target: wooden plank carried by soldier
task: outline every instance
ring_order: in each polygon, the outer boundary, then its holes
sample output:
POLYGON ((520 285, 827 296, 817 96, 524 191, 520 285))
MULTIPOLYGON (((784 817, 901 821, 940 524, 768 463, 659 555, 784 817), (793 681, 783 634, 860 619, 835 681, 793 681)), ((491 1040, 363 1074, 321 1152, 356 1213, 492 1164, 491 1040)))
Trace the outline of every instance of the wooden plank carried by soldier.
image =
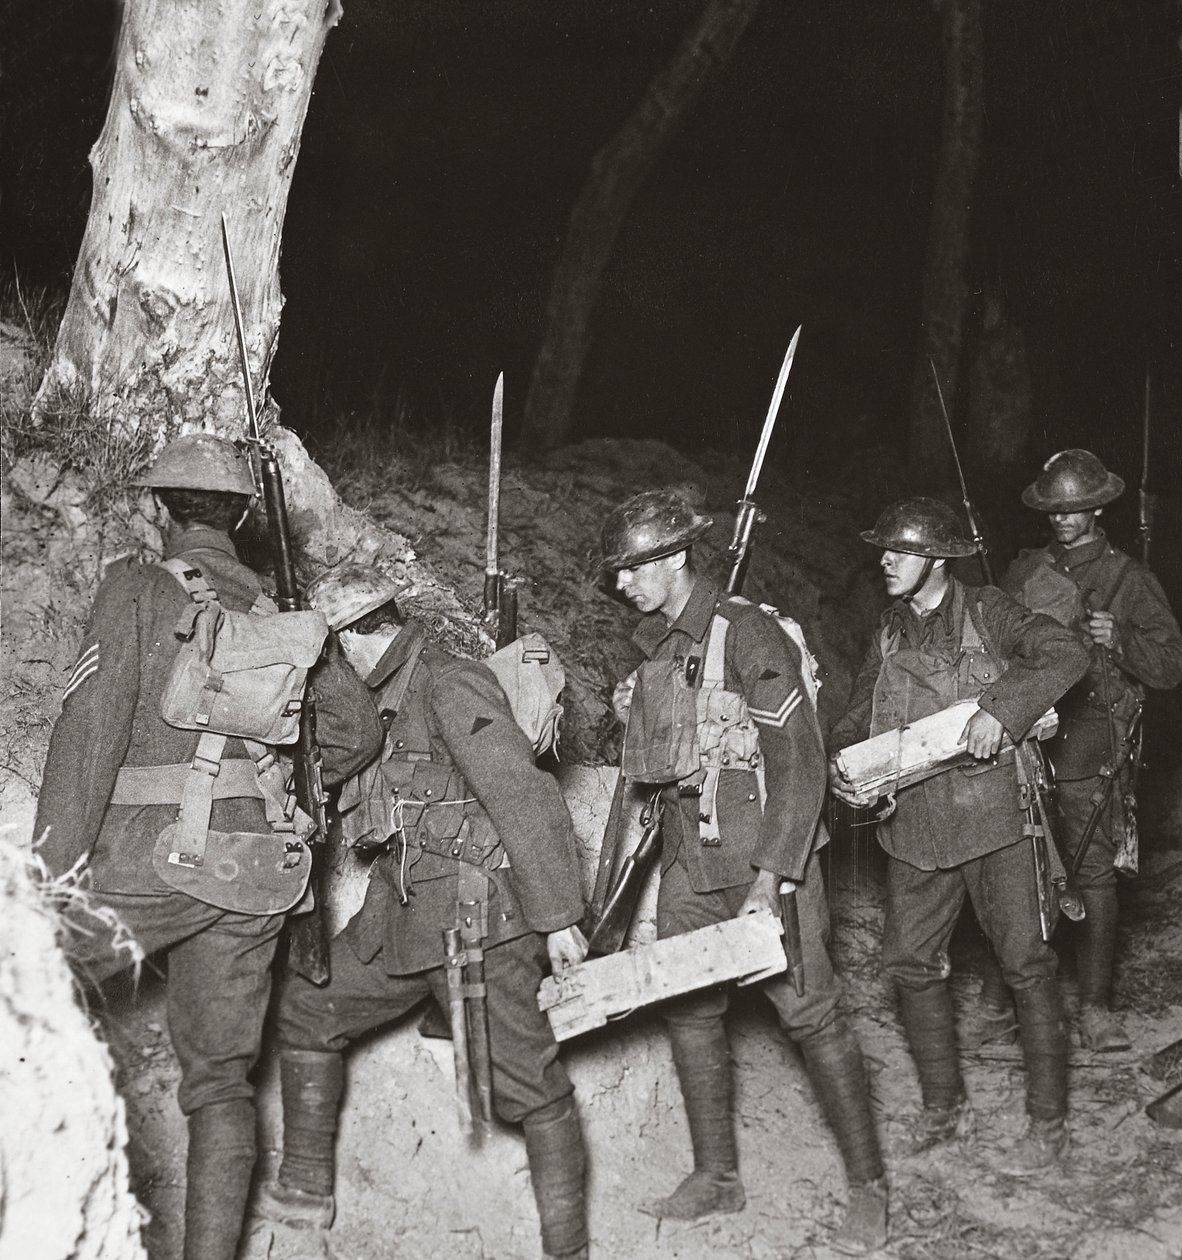
POLYGON ((546 1012, 559 1043, 652 1003, 725 981, 749 983, 786 971, 786 963, 779 920, 769 913, 751 914, 599 958, 590 959, 543 981, 538 996, 539 1008, 546 1012))
MULTIPOLYGON (((853 792, 866 797, 868 804, 885 792, 892 792, 956 767, 976 764, 961 739, 966 723, 978 706, 976 700, 966 700, 900 728, 890 730, 836 752, 834 760, 838 772, 853 792)), ((1054 734, 1058 726, 1058 717, 1053 708, 1041 717, 1030 732, 1031 737, 1043 740, 1054 734)), ((1014 747, 1007 735, 1002 744, 1001 752, 1014 747)))

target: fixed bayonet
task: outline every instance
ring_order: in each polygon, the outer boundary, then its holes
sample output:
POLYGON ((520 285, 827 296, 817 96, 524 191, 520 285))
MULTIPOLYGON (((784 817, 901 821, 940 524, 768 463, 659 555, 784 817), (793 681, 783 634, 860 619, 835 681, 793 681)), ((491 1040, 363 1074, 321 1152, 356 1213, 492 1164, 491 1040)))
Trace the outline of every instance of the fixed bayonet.
POLYGON ((933 360, 928 358, 945 427, 948 437, 959 482, 971 538, 978 556, 986 583, 991 586, 995 585, 994 577, 988 555, 988 549, 969 495, 956 443, 938 374, 933 360))
POLYGON ((504 379, 503 372, 498 375, 494 391, 491 422, 487 528, 483 599, 485 623, 499 650, 517 637, 517 592, 499 566, 499 506, 500 502, 504 379))
POLYGON ((776 421, 802 329, 798 326, 791 340, 777 378, 743 496, 737 504, 735 528, 728 552, 728 576, 726 587, 728 593, 737 594, 743 585, 748 562, 754 525, 765 518, 753 499, 776 421))

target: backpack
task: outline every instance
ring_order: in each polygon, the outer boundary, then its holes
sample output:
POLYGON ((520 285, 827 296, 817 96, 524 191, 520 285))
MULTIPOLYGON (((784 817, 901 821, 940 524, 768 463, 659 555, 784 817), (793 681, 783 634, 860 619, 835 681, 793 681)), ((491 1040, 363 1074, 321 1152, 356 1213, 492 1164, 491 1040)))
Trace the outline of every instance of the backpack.
POLYGON ((192 762, 177 765, 121 768, 109 803, 123 805, 178 805, 176 819, 158 835, 151 858, 157 875, 165 884, 218 908, 252 914, 273 914, 292 908, 305 895, 312 858, 305 842, 313 827, 310 819, 297 807, 282 769, 267 745, 292 743, 298 736, 301 704, 309 670, 319 658, 329 627, 320 612, 279 613, 271 601, 261 597, 247 614, 225 609, 197 566, 178 558, 160 563, 187 592, 191 600, 173 630, 182 643, 162 693, 161 717, 170 727, 201 732, 192 762), (210 829, 213 800, 238 797, 261 798, 270 829, 267 833, 223 832, 210 829), (229 737, 243 738, 251 760, 222 758, 229 737))
POLYGON ((559 699, 566 681, 563 667, 557 655, 541 635, 532 631, 495 652, 483 661, 496 677, 507 697, 514 717, 533 747, 536 757, 552 749, 556 754, 563 709, 559 699))
POLYGON ((161 717, 175 728, 214 732, 271 744, 290 744, 297 739, 302 699, 308 672, 318 659, 329 631, 324 614, 315 610, 279 613, 271 601, 262 596, 246 614, 225 609, 198 568, 180 559, 161 562, 189 594, 191 603, 179 619, 173 633, 183 641, 162 695, 161 717))

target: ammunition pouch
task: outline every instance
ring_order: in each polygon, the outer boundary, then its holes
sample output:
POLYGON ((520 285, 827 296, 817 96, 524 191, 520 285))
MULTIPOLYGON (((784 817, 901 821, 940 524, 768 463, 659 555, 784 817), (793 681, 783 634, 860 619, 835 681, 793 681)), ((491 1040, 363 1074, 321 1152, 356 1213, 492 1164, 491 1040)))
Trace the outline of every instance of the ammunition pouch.
POLYGON ((686 679, 684 660, 676 658, 645 661, 637 671, 621 755, 621 772, 629 782, 666 783, 684 779, 700 768, 696 690, 686 679))

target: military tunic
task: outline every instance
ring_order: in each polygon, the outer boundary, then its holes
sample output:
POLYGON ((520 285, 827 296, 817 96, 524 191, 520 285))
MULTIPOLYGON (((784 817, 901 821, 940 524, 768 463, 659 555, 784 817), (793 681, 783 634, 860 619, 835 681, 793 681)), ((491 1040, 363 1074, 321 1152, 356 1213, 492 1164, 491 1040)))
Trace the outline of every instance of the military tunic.
MULTIPOLYGON (((999 955, 1008 981, 1018 988, 1055 973, 1054 953, 1041 941, 1032 857, 1028 845, 1021 845, 1023 818, 1013 751, 978 766, 949 770, 898 791, 893 813, 878 824, 879 841, 888 855, 888 887, 883 952, 884 969, 900 984, 919 989, 948 976, 948 941, 966 894, 999 955)), ((940 605, 923 618, 902 601, 896 601, 884 612, 878 632, 855 681, 847 711, 834 728, 832 741, 838 748, 971 697, 1017 742, 1086 669, 1086 654, 1075 636, 1048 617, 1029 612, 995 587, 971 588, 952 578, 940 605), (976 650, 966 651, 965 638, 972 637, 976 650)))
POLYGON ((405 692, 399 684, 414 642, 414 622, 403 628, 368 680, 387 729, 381 760, 347 785, 340 800, 346 834, 356 841, 389 848, 374 861, 363 906, 331 944, 332 980, 323 990, 294 977, 285 989, 279 1005, 279 1033, 285 1046, 338 1052, 363 1033, 394 1021, 429 995, 446 1011, 447 997, 442 930, 457 926, 462 875, 478 872, 488 880, 485 954, 494 1102, 500 1118, 513 1123, 572 1092, 547 1019, 537 1008, 536 993, 549 967, 543 935, 575 925, 584 914, 573 827, 555 780, 536 766, 533 752, 492 672, 481 663, 456 659, 432 644, 422 649, 405 692))
MULTIPOLYGON (((759 868, 797 882, 805 972, 805 996, 800 998, 784 975, 761 984, 794 1040, 825 1030, 836 1019, 840 989, 828 952, 829 913, 816 853, 828 838, 821 817, 825 788, 826 763, 821 737, 806 693, 801 652, 772 617, 750 602, 725 595, 716 584, 698 575, 683 611, 671 624, 661 613, 646 614, 633 638, 649 660, 676 661, 690 682, 699 681, 715 614, 728 622, 722 685, 726 691, 742 697, 757 728, 765 801, 761 802, 760 775, 749 765, 722 768, 713 805, 717 827, 703 833, 700 816, 706 807, 691 787, 673 785, 664 790, 661 873, 657 910, 658 935, 663 938, 735 917, 759 868)), ((668 1018, 690 1022, 723 1014, 727 1004, 726 987, 715 987, 670 1004, 668 1018)))
MULTIPOLYGON (((221 910, 168 887, 155 872, 151 856, 159 833, 176 817, 177 805, 109 805, 120 767, 160 767, 193 761, 199 733, 168 726, 160 716, 161 697, 180 645, 172 631, 191 599, 171 574, 157 565, 119 563, 112 567, 101 583, 51 739, 35 823, 41 854, 52 874, 62 874, 82 859, 95 904, 112 908, 146 952, 169 948, 168 1016, 170 1033, 183 1071, 178 1100, 186 1114, 204 1105, 252 1096, 247 1074, 256 1058, 270 989, 270 967, 283 914, 253 915, 221 910)), ((313 673, 318 699, 318 732, 327 783, 338 781, 374 753, 381 731, 365 688, 338 654, 323 661, 313 673)), ((199 568, 226 608, 246 612, 262 591, 257 576, 238 561, 229 535, 207 526, 171 529, 164 552, 199 568)), ((95 982, 127 966, 127 954, 116 951, 112 930, 77 906, 71 911, 78 922, 66 945, 73 958, 95 982)), ((268 832, 263 802, 255 796, 214 800, 209 826, 222 831, 268 832)), ((223 762, 248 757, 241 740, 227 740, 223 762)))
MULTIPOLYGON (((1074 853, 1091 812, 1091 797, 1101 783, 1097 772, 1111 759, 1113 740, 1120 741, 1147 688, 1165 690, 1182 683, 1182 634, 1158 580, 1149 570, 1111 545, 1101 529, 1096 540, 1069 548, 1057 542, 1020 553, 1003 578, 1003 587, 1025 605, 1048 613, 1078 634, 1090 654, 1087 674, 1059 701, 1060 729, 1048 750, 1055 771, 1066 844, 1074 853), (1116 621, 1114 646, 1107 650, 1093 643, 1083 624, 1088 610, 1111 612, 1116 621)), ((1083 886, 1111 885, 1115 879, 1114 804, 1103 813, 1079 876, 1083 886)))

